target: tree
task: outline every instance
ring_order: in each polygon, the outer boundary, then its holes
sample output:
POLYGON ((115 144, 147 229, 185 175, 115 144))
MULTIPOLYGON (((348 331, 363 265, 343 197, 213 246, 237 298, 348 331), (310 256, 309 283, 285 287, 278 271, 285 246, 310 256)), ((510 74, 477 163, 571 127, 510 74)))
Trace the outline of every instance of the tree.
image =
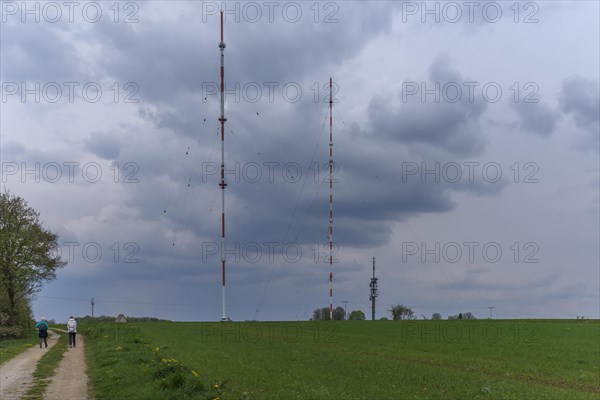
POLYGON ((471 312, 467 312, 462 314, 462 319, 471 320, 476 319, 476 318, 471 312))
POLYGON ((322 309, 318 308, 313 311, 313 315, 312 319, 315 320, 321 320, 321 310, 322 309))
POLYGON ((0 339, 8 338, 10 337, 15 338, 24 336, 25 333, 29 332, 33 325, 31 308, 28 299, 22 298, 16 302, 16 318, 10 318, 8 306, 9 303, 8 298, 4 290, 0 290, 0 339))
POLYGON ((4 192, 0 197, 0 288, 6 293, 7 303, 8 324, 15 324, 19 319, 19 302, 25 299, 28 304, 31 296, 40 291, 44 283, 56 279, 56 271, 66 265, 58 252, 58 235, 43 228, 39 218, 39 213, 28 205, 26 201, 20 197, 14 196, 4 192))
POLYGON ((353 310, 349 315, 348 320, 366 320, 364 312, 360 310, 353 310))
MULTIPOLYGON (((319 308, 314 310, 313 313, 313 320, 330 320, 330 312, 329 307, 322 307, 324 308, 319 308)), ((336 315, 334 309, 334 319, 336 319, 335 317, 336 315)), ((339 307, 337 307, 342 309, 343 312, 343 308, 339 307)))
POLYGON ((472 320, 477 318, 470 312, 465 312, 467 313, 460 313, 457 315, 449 315, 447 319, 450 320, 458 320, 467 319, 472 320))
POLYGON ((413 310, 409 307, 402 304, 397 304, 399 305, 394 305, 388 310, 391 314, 393 320, 398 320, 415 319, 413 310))
POLYGON ((436 312, 437 313, 433 313, 431 317, 432 320, 440 320, 442 319, 441 314, 436 312))
POLYGON ((333 319, 336 320, 344 320, 345 316, 345 312, 343 307, 339 306, 333 310, 333 319))

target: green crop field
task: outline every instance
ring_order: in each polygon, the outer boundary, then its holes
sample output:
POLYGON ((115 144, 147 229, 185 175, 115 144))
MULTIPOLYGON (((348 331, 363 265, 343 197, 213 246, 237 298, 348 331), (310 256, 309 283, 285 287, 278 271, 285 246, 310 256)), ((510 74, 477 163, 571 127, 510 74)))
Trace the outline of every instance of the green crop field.
POLYGON ((87 354, 93 391, 97 398, 126 399, 179 399, 183 398, 218 399, 600 399, 600 321, 513 320, 477 320, 473 321, 380 321, 197 323, 153 323, 125 324, 103 323, 85 327, 87 354))

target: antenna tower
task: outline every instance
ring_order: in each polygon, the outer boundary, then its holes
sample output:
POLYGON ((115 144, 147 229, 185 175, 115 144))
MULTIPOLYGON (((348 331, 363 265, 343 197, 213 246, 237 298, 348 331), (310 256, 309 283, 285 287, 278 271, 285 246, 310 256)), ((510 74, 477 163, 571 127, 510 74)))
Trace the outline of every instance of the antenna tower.
POLYGON ((222 274, 222 316, 221 321, 227 321, 228 319, 226 315, 226 306, 225 287, 226 283, 225 276, 226 267, 225 240, 225 189, 227 185, 225 178, 225 156, 224 143, 225 123, 227 119, 225 117, 225 96, 224 92, 225 88, 224 79, 224 50, 226 46, 224 42, 223 27, 223 10, 220 13, 220 41, 219 45, 220 53, 220 79, 221 83, 220 88, 221 95, 220 100, 220 116, 219 120, 221 127, 221 156, 220 179, 219 185, 221 189, 222 196, 222 214, 221 219, 222 231, 221 252, 222 274))
POLYGON ((330 303, 329 307, 330 311, 330 320, 333 320, 333 298, 332 294, 333 290, 333 194, 332 186, 333 166, 333 149, 332 126, 332 106, 333 102, 332 95, 332 78, 330 77, 329 85, 330 91, 329 103, 330 119, 330 140, 329 147, 330 151, 329 166, 329 172, 330 204, 329 211, 329 260, 330 268, 329 279, 330 287, 329 289, 330 303))
POLYGON ((373 257, 373 275, 370 282, 370 299, 372 307, 372 319, 374 322, 375 318, 375 311, 376 299, 378 296, 378 278, 375 277, 375 257, 373 257))

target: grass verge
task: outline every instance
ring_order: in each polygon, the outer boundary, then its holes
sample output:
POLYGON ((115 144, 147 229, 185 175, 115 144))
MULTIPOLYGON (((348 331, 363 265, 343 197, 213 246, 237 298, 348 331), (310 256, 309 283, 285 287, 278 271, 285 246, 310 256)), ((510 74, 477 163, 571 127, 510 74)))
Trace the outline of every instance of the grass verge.
POLYGON ((15 356, 37 344, 37 336, 29 335, 25 338, 19 339, 4 339, 0 340, 0 365, 6 362, 15 357, 15 356))
POLYGON ((91 393, 94 398, 119 400, 152 399, 170 400, 181 399, 214 400, 221 399, 224 383, 218 381, 210 382, 200 373, 174 357, 167 346, 158 346, 153 344, 143 336, 136 324, 97 323, 81 329, 86 338, 86 357, 88 364, 93 367, 88 370, 91 387, 91 393))
POLYGON ((40 400, 44 398, 44 394, 49 383, 55 371, 63 357, 66 350, 66 346, 63 340, 59 339, 56 344, 49 349, 42 357, 37 364, 36 369, 33 375, 33 385, 27 392, 23 398, 30 400, 40 400))

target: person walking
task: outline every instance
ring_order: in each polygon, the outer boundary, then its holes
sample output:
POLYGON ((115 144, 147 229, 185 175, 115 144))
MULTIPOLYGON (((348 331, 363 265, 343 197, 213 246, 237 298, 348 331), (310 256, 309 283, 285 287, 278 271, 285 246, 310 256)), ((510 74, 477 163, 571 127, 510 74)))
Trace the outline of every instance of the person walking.
POLYGON ((76 345, 77 323, 73 316, 70 316, 70 317, 67 323, 67 328, 69 340, 69 348, 76 347, 76 345))
POLYGON ((46 349, 48 346, 47 342, 48 332, 48 323, 45 317, 42 317, 40 321, 35 326, 38 330, 39 343, 39 347, 42 348, 42 340, 44 343, 46 349))

